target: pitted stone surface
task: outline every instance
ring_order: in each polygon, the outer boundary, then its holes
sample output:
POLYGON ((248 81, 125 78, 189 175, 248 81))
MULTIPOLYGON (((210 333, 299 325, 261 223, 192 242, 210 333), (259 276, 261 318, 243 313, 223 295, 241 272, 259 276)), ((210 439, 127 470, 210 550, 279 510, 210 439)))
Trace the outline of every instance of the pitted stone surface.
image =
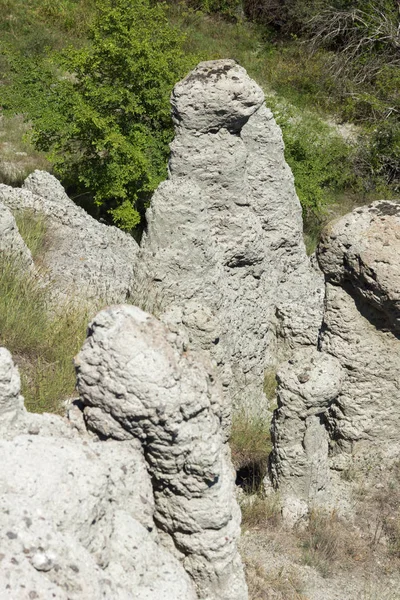
POLYGON ((217 60, 203 62, 174 88, 171 99, 173 118, 176 125, 200 132, 207 132, 224 127, 235 131, 239 129, 264 101, 264 95, 261 89, 244 71, 234 60, 217 60))
POLYGON ((196 600, 194 587, 179 561, 161 545, 154 521, 154 499, 150 478, 139 442, 134 440, 101 442, 85 433, 80 435, 65 419, 55 415, 32 415, 23 410, 17 373, 8 352, 3 347, 0 351, 0 594, 1 600, 47 600, 52 597, 61 600, 196 600))
POLYGON ((318 251, 318 260, 328 281, 341 285, 350 284, 356 296, 386 317, 390 323, 389 328, 400 332, 400 271, 398 264, 400 253, 400 203, 380 201, 356 210, 328 226, 324 231, 318 251))
POLYGON ((305 474, 313 463, 309 461, 307 434, 312 425, 310 443, 318 449, 318 479, 324 474, 317 487, 326 494, 317 493, 320 503, 338 508, 339 499, 350 498, 352 484, 339 474, 345 472, 361 472, 364 482, 373 487, 378 480, 382 464, 391 465, 400 458, 400 346, 399 335, 400 282, 399 269, 400 247, 400 203, 381 201, 360 208, 330 224, 324 229, 317 253, 319 263, 326 279, 326 295, 324 316, 316 355, 318 364, 329 359, 340 366, 342 384, 335 395, 330 394, 330 389, 338 377, 327 373, 322 380, 328 402, 319 416, 320 424, 312 416, 313 422, 309 424, 302 384, 296 384, 297 362, 285 367, 279 377, 278 395, 279 405, 274 417, 274 451, 272 457, 272 473, 275 484, 286 498, 294 520, 309 509, 312 504, 309 493, 305 493, 305 474))
POLYGON ((318 251, 318 259, 327 279, 327 294, 323 328, 321 338, 321 349, 337 357, 347 374, 346 381, 337 403, 331 410, 331 426, 340 446, 348 456, 357 452, 357 442, 370 441, 370 453, 394 454, 394 449, 400 450, 400 343, 399 339, 400 291, 399 261, 400 255, 400 203, 381 201, 358 209, 326 227, 318 251))
POLYGON ((147 229, 142 240, 134 301, 167 322, 169 327, 184 330, 192 347, 207 350, 218 365, 218 374, 236 408, 262 413, 269 409, 262 391, 265 369, 273 366, 296 347, 316 343, 322 317, 323 281, 321 274, 312 268, 303 245, 301 207, 295 192, 292 173, 284 160, 282 135, 270 111, 265 107, 261 90, 235 61, 203 62, 174 89, 172 100, 176 136, 172 144, 168 180, 160 185, 147 212, 147 229))
POLYGON ((221 390, 208 363, 201 355, 189 351, 180 335, 170 332, 159 321, 134 306, 121 306, 107 309, 99 313, 89 326, 88 337, 76 360, 79 393, 85 406, 84 415, 88 427, 103 437, 110 436, 120 440, 130 437, 140 440, 152 479, 155 502, 155 521, 159 529, 164 532, 164 541, 182 561, 186 570, 194 580, 199 598, 206 600, 245 600, 248 594, 236 545, 240 530, 240 512, 234 495, 234 474, 221 428, 225 408, 221 390))
POLYGON ((6 348, 2 347, 0 349, 0 435, 8 431, 13 424, 24 414, 24 409, 23 398, 20 393, 20 377, 18 369, 14 364, 10 353, 6 348))
POLYGON ((278 407, 274 414, 272 427, 273 453, 271 458, 273 482, 279 489, 281 495, 285 520, 290 523, 295 523, 300 517, 305 516, 313 505, 327 504, 332 500, 331 495, 328 453, 329 447, 329 437, 326 422, 328 409, 337 398, 341 390, 344 376, 339 361, 335 358, 311 348, 300 350, 285 364, 281 366, 277 373, 278 385, 278 407))
POLYGON ((42 261, 48 272, 49 277, 56 292, 69 299, 74 296, 91 301, 118 302, 125 301, 132 293, 134 275, 138 246, 133 238, 114 227, 109 227, 96 221, 81 208, 74 204, 67 196, 60 183, 51 174, 35 171, 25 182, 23 190, 0 184, 0 202, 7 206, 12 212, 28 210, 45 217, 47 225, 46 251, 42 261))

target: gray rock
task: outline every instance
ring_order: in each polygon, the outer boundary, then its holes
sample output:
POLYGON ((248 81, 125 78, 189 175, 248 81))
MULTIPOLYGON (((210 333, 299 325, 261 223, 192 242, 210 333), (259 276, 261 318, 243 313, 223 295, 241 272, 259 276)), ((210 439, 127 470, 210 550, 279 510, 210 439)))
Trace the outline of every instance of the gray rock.
POLYGON ((33 262, 31 253, 24 241, 19 233, 13 214, 5 205, 0 203, 0 251, 2 256, 9 257, 16 261, 17 265, 23 269, 29 270, 33 269, 33 262))
POLYGON ((273 452, 271 457, 273 482, 279 489, 282 501, 283 515, 287 524, 293 524, 308 513, 310 507, 334 503, 331 490, 328 454, 329 437, 327 427, 327 413, 329 408, 337 398, 341 390, 343 381, 343 373, 339 362, 336 358, 312 348, 300 350, 285 364, 281 366, 278 372, 278 407, 274 414, 272 427, 273 452))
POLYGON ((10 352, 5 348, 0 348, 0 435, 8 431, 23 414, 24 410, 23 398, 20 393, 20 377, 18 369, 14 364, 10 352))
POLYGON ((313 393, 320 387, 325 400, 317 403, 317 413, 309 403, 307 388, 316 379, 308 371, 309 362, 305 356, 294 360, 280 371, 278 391, 279 405, 274 417, 274 451, 272 457, 272 474, 275 485, 282 492, 287 515, 293 521, 306 512, 316 499, 322 505, 338 508, 351 514, 351 483, 342 473, 360 473, 366 487, 379 480, 382 464, 388 466, 400 458, 400 347, 399 336, 400 280, 399 269, 400 245, 400 203, 381 201, 357 209, 327 226, 323 233, 317 256, 326 279, 326 295, 324 317, 319 338, 318 351, 313 351, 319 382, 313 393), (330 373, 321 367, 327 360, 336 366, 330 373))
POLYGON ((324 231, 318 251, 318 260, 328 281, 343 286, 350 285, 349 293, 354 293, 362 304, 370 306, 389 321, 386 328, 400 332, 400 272, 397 266, 400 253, 400 203, 378 201, 367 207, 359 208, 328 226, 324 231))
POLYGON ((240 530, 240 512, 235 500, 233 470, 221 429, 224 403, 221 390, 208 363, 200 354, 190 352, 179 335, 168 331, 165 326, 136 307, 121 306, 107 309, 99 313, 90 325, 88 337, 76 360, 78 388, 85 407, 84 416, 88 427, 102 437, 110 437, 122 440, 128 437, 140 440, 152 479, 155 504, 154 518, 158 529, 164 533, 163 541, 180 559, 195 583, 199 598, 206 600, 245 600, 248 594, 236 545, 240 530))
POLYGON ((56 292, 69 299, 77 297, 91 301, 117 302, 126 301, 132 293, 134 272, 138 249, 138 245, 132 237, 116 228, 99 223, 69 199, 58 181, 48 173, 36 171, 26 179, 23 190, 0 184, 0 202, 7 206, 12 212, 30 210, 44 217, 47 223, 46 251, 42 261, 56 292))
POLYGON ((347 374, 345 384, 331 415, 331 426, 340 447, 348 453, 357 453, 358 441, 368 440, 370 444, 369 454, 380 452, 392 454, 395 447, 399 451, 400 397, 400 344, 399 340, 400 278, 399 272, 400 242, 400 204, 380 200, 367 207, 359 208, 332 224, 325 230, 318 251, 318 259, 327 279, 327 293, 321 349, 337 357, 347 374))
POLYGON ((39 196, 44 199, 52 202, 56 202, 61 205, 70 204, 71 202, 60 182, 52 175, 44 171, 36 170, 28 176, 23 183, 22 188, 29 191, 33 194, 39 196))
POLYGON ((323 279, 311 266, 303 245, 301 209, 295 191, 292 174, 284 159, 282 135, 270 111, 265 107, 262 91, 233 60, 203 62, 174 88, 172 99, 176 136, 171 146, 168 181, 161 184, 154 195, 147 216, 148 226, 142 241, 135 293, 135 303, 160 316, 170 327, 185 331, 191 347, 207 350, 218 366, 219 377, 234 403, 234 407, 260 413, 267 411, 267 402, 262 392, 264 371, 275 365, 297 347, 316 343, 322 315, 323 279))
POLYGON ((0 429, 2 437, 0 444, 0 596, 3 600, 47 600, 51 598, 66 600, 160 600, 196 600, 194 587, 179 561, 161 545, 153 517, 155 509, 152 486, 140 445, 136 440, 100 442, 87 434, 79 435, 65 420, 55 415, 31 415, 22 410, 19 383, 9 353, 0 349, 0 429), (4 432, 2 426, 9 421, 12 413, 12 426, 4 432), (12 399, 16 402, 14 414, 11 409, 12 399))

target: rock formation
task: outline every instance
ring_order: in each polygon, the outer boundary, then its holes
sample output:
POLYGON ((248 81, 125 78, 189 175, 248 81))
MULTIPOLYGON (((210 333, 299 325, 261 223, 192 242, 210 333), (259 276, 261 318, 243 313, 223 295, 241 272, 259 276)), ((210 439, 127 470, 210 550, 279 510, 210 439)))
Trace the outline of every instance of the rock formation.
MULTIPOLYGON (((339 454, 344 453, 348 458, 361 452, 371 459, 375 453, 386 455, 400 451, 400 346, 399 337, 400 281, 398 270, 400 251, 400 205, 393 202, 380 201, 358 209, 326 228, 318 252, 318 259, 327 281, 326 307, 320 342, 320 350, 337 357, 346 373, 345 384, 329 419, 332 436, 338 447, 339 454)), ((338 468, 341 460, 336 461, 338 468)))
POLYGON ((219 367, 218 373, 235 406, 261 413, 267 406, 262 393, 264 372, 297 347, 316 343, 322 314, 323 284, 322 276, 312 269, 303 245, 301 210, 295 191, 292 174, 284 159, 282 135, 270 111, 265 107, 263 91, 234 60, 203 62, 173 90, 172 103, 176 136, 172 144, 168 180, 160 185, 147 212, 147 230, 142 241, 135 292, 136 303, 159 316, 171 327, 185 331, 192 347, 208 350, 219 367))
POLYGON ((348 510, 351 484, 346 483, 346 472, 362 472, 365 481, 379 477, 379 470, 383 462, 387 465, 400 455, 400 350, 399 333, 400 283, 398 272, 400 252, 400 205, 393 202, 382 201, 355 210, 325 228, 318 250, 318 260, 326 280, 326 300, 318 347, 308 356, 299 354, 279 371, 278 408, 274 417, 274 451, 272 457, 272 472, 275 485, 280 489, 287 512, 294 520, 314 504, 333 506, 348 510))
POLYGON ((4 185, 0 185, 0 204, 9 209, 14 213, 27 210, 44 217, 47 225, 46 250, 42 261, 41 270, 43 275, 43 267, 52 283, 52 288, 57 295, 69 299, 75 296, 89 301, 120 302, 126 301, 131 296, 138 246, 133 238, 114 227, 109 227, 98 222, 70 200, 59 182, 50 174, 40 171, 36 171, 26 179, 22 190, 4 185))
POLYGON ((84 415, 87 426, 101 437, 124 441, 134 439, 140 440, 152 480, 155 504, 155 522, 172 552, 181 559, 186 570, 195 581, 199 598, 206 600, 244 600, 247 596, 243 572, 236 545, 240 530, 240 512, 235 500, 233 471, 226 442, 223 437, 221 424, 224 417, 223 398, 210 366, 196 353, 192 354, 178 335, 170 333, 159 321, 135 307, 124 306, 108 309, 98 314, 89 327, 89 336, 77 359, 78 388, 84 407, 84 415))
POLYGON ((271 458, 271 472, 274 483, 278 486, 282 499, 283 518, 287 524, 293 524, 308 513, 310 506, 327 504, 338 500, 331 497, 328 453, 329 439, 326 423, 327 412, 341 391, 343 375, 339 361, 330 355, 318 352, 314 347, 298 351, 286 364, 282 365, 277 374, 278 384, 278 407, 275 411, 272 430, 273 452, 271 458))
POLYGON ((0 203, 0 252, 4 255, 11 257, 16 263, 19 266, 23 269, 31 270, 33 267, 33 262, 31 252, 27 247, 19 232, 14 218, 10 210, 5 206, 0 203))
POLYGON ((78 382, 82 400, 70 408, 70 421, 55 415, 33 415, 24 410, 18 374, 7 349, 0 349, 0 595, 3 600, 47 599, 72 600, 198 600, 247 600, 247 591, 236 543, 239 534, 240 514, 234 498, 234 477, 221 426, 222 415, 220 390, 206 361, 186 349, 179 338, 149 315, 132 306, 109 308, 98 314, 90 325, 88 338, 77 360, 78 382))

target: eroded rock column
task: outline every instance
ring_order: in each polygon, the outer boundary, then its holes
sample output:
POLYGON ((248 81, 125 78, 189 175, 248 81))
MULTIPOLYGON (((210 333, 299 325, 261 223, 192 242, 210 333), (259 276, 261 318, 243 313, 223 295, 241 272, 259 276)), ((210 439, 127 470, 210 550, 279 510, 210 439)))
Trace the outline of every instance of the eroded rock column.
POLYGON ((330 477, 328 453, 329 449, 329 439, 326 422, 327 412, 330 406, 336 399, 341 389, 343 376, 339 361, 333 357, 310 348, 298 351, 286 364, 282 365, 278 372, 278 407, 274 414, 272 427, 273 453, 271 458, 273 483, 279 488, 282 500, 283 515, 287 524, 292 524, 306 515, 311 507, 329 503, 330 485, 330 477))
POLYGON ((272 456, 272 480, 282 494, 284 511, 292 522, 304 515, 315 503, 348 515, 354 512, 351 480, 359 475, 370 489, 381 482, 382 472, 400 459, 400 273, 399 268, 400 246, 400 204, 393 202, 381 201, 357 209, 328 225, 323 232, 317 253, 318 260, 326 281, 325 309, 318 345, 309 355, 300 353, 279 370, 278 407, 273 420, 274 448, 272 456))
POLYGON ((265 369, 274 366, 297 347, 316 343, 322 315, 323 277, 311 268, 303 243, 301 209, 295 190, 292 173, 285 161, 282 136, 270 110, 265 107, 263 91, 234 60, 203 62, 175 87, 171 99, 176 135, 171 147, 168 180, 160 185, 153 197, 147 216, 147 229, 142 241, 138 265, 135 303, 158 316, 172 328, 185 332, 192 348, 205 349, 218 366, 218 375, 235 408, 263 414, 268 408, 262 389, 265 369))
POLYGON ((77 359, 78 388, 84 405, 84 416, 88 427, 102 437, 123 440, 135 438, 140 440, 153 484, 155 503, 155 519, 158 529, 165 533, 164 542, 181 560, 196 584, 199 598, 206 600, 245 600, 248 594, 236 545, 240 529, 240 511, 235 499, 233 471, 221 427, 224 414, 222 393, 209 365, 199 354, 190 352, 180 336, 171 332, 153 317, 132 306, 111 307, 99 313, 89 326, 89 335, 77 359))

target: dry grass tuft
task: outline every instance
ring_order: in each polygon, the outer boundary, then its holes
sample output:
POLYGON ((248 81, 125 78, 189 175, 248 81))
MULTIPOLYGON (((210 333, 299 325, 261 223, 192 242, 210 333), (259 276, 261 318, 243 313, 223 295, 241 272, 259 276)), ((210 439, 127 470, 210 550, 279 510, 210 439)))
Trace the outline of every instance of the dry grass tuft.
POLYGON ((306 596, 302 595, 303 583, 299 575, 294 568, 290 566, 272 570, 267 570, 257 561, 247 561, 245 565, 247 580, 249 591, 249 598, 252 600, 307 600, 306 596))
POLYGON ((232 458, 235 468, 239 469, 247 465, 253 465, 262 464, 265 470, 268 458, 272 448, 270 434, 270 423, 266 418, 239 413, 233 416, 230 443, 232 454, 232 458))
POLYGON ((368 549, 358 530, 338 517, 335 511, 329 514, 314 509, 310 514, 307 526, 304 530, 297 532, 303 552, 303 560, 306 565, 316 568, 324 577, 329 577, 338 569, 349 568, 359 561, 365 561, 368 554, 368 549))
POLYGON ((240 502, 240 504, 242 515, 242 526, 246 529, 269 529, 278 527, 281 522, 281 511, 279 497, 277 494, 272 494, 267 496, 260 492, 259 492, 251 496, 244 496, 240 502))
POLYGON ((230 444, 232 455, 232 460, 237 473, 237 482, 247 493, 252 494, 260 490, 264 478, 266 474, 268 463, 268 458, 271 451, 270 424, 269 420, 259 416, 249 415, 243 412, 233 416, 230 444))
MULTIPOLYGON (((277 384, 276 373, 276 369, 269 368, 265 371, 264 376, 263 389, 264 393, 271 404, 276 402, 276 397, 277 384)), ((271 406, 271 409, 276 407, 275 406, 271 406)))

